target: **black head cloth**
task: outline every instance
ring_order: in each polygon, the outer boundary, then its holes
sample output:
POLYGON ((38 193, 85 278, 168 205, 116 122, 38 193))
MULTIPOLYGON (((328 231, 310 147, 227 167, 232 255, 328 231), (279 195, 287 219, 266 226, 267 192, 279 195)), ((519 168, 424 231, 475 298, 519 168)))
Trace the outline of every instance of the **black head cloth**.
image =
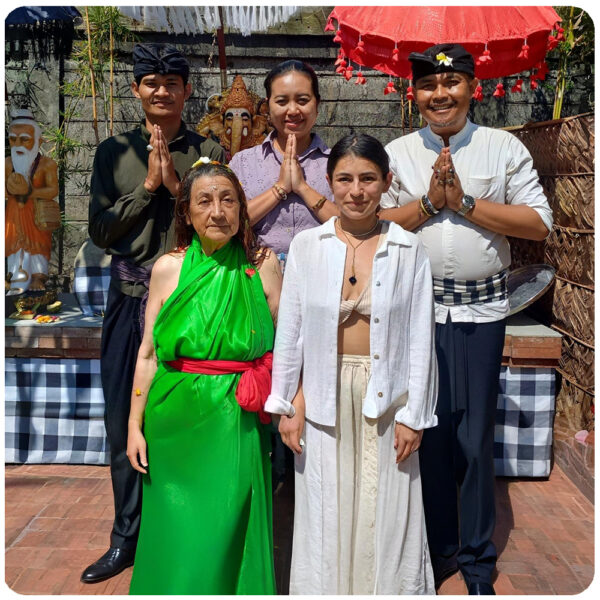
POLYGON ((151 74, 158 74, 162 75, 173 74, 182 76, 185 85, 187 84, 189 73, 189 64, 182 54, 172 45, 168 44, 150 43, 136 44, 133 51, 133 59, 134 63, 133 68, 134 78, 138 83, 143 76, 151 74))
POLYGON ((449 72, 462 72, 474 77, 474 60, 472 55, 466 51, 464 47, 458 44, 438 44, 427 49, 422 53, 414 52, 410 54, 408 58, 412 65, 413 83, 422 77, 434 74, 449 72))

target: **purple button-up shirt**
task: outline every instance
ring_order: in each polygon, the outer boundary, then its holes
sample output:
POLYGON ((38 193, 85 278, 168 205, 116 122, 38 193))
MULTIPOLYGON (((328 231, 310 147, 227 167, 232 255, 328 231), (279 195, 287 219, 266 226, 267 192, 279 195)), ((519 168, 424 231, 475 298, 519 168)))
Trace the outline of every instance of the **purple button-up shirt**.
MULTIPOLYGON (((270 247, 277 254, 287 254, 292 238, 299 232, 320 225, 320 222, 297 194, 290 192, 285 200, 280 202, 262 219, 253 226, 261 245, 270 247)), ((235 154, 229 165, 239 179, 245 192, 247 199, 250 200, 272 187, 278 181, 283 156, 276 151, 273 144, 275 134, 273 130, 261 144, 235 154)), ((298 158, 308 185, 331 201, 332 195, 326 179, 326 165, 330 150, 317 134, 313 134, 311 144, 298 158)))

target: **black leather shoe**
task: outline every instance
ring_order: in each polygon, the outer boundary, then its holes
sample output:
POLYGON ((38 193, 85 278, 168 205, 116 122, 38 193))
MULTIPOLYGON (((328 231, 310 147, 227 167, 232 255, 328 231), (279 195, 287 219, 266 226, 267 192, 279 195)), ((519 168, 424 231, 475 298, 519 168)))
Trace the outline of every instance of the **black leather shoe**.
POLYGON ((135 551, 123 550, 125 549, 111 547, 106 553, 95 562, 86 568, 81 576, 81 582, 86 583, 96 583, 110 578, 120 573, 126 568, 132 566, 134 562, 135 551))
POLYGON ((434 576, 434 582, 436 589, 448 578, 459 570, 457 559, 457 553, 447 557, 439 555, 431 555, 432 565, 434 576))
POLYGON ((491 583, 483 582, 473 582, 468 585, 468 595, 496 595, 493 587, 491 583))

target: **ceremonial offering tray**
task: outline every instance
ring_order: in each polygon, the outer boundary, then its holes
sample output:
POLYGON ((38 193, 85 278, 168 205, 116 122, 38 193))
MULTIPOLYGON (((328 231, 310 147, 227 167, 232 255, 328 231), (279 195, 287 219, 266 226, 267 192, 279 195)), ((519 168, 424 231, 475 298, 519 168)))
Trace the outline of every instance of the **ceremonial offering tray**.
POLYGON ((42 290, 44 291, 34 292, 29 291, 23 294, 16 296, 8 296, 7 299, 12 299, 16 312, 12 313, 8 318, 17 319, 32 319, 39 310, 40 307, 44 307, 55 304, 57 301, 58 295, 56 290, 42 290))
POLYGON ((510 309, 508 315, 512 315, 526 308, 543 295, 550 286, 555 276, 555 270, 552 266, 545 264, 536 264, 521 267, 509 272, 507 282, 510 309))

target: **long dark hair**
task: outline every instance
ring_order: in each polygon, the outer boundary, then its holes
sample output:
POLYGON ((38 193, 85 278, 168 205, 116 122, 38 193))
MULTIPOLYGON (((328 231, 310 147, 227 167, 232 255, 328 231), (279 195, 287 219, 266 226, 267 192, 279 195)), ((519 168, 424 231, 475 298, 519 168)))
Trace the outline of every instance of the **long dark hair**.
POLYGON ((239 214, 239 228, 234 237, 240 241, 249 262, 256 265, 261 261, 262 255, 255 235, 250 225, 247 207, 247 200, 243 189, 235 173, 226 165, 214 161, 209 163, 202 163, 188 170, 181 183, 175 206, 175 230, 176 242, 178 249, 183 250, 189 246, 195 232, 194 227, 186 222, 186 218, 189 214, 189 209, 193 184, 200 177, 207 177, 222 176, 228 179, 233 185, 236 191, 240 205, 239 214))
POLYGON ((383 146, 376 138, 367 134, 361 133, 347 135, 340 139, 333 147, 330 152, 327 163, 327 173, 330 179, 333 180, 333 173, 338 162, 347 155, 351 155, 371 161, 380 169, 383 179, 385 179, 390 171, 388 155, 383 146))
POLYGON ((270 71, 265 79, 264 84, 267 99, 271 98, 272 84, 273 80, 280 76, 292 71, 295 71, 306 74, 311 80, 312 91, 318 103, 320 100, 319 85, 317 76, 313 68, 308 64, 302 61, 293 59, 291 60, 287 60, 279 64, 270 71))

